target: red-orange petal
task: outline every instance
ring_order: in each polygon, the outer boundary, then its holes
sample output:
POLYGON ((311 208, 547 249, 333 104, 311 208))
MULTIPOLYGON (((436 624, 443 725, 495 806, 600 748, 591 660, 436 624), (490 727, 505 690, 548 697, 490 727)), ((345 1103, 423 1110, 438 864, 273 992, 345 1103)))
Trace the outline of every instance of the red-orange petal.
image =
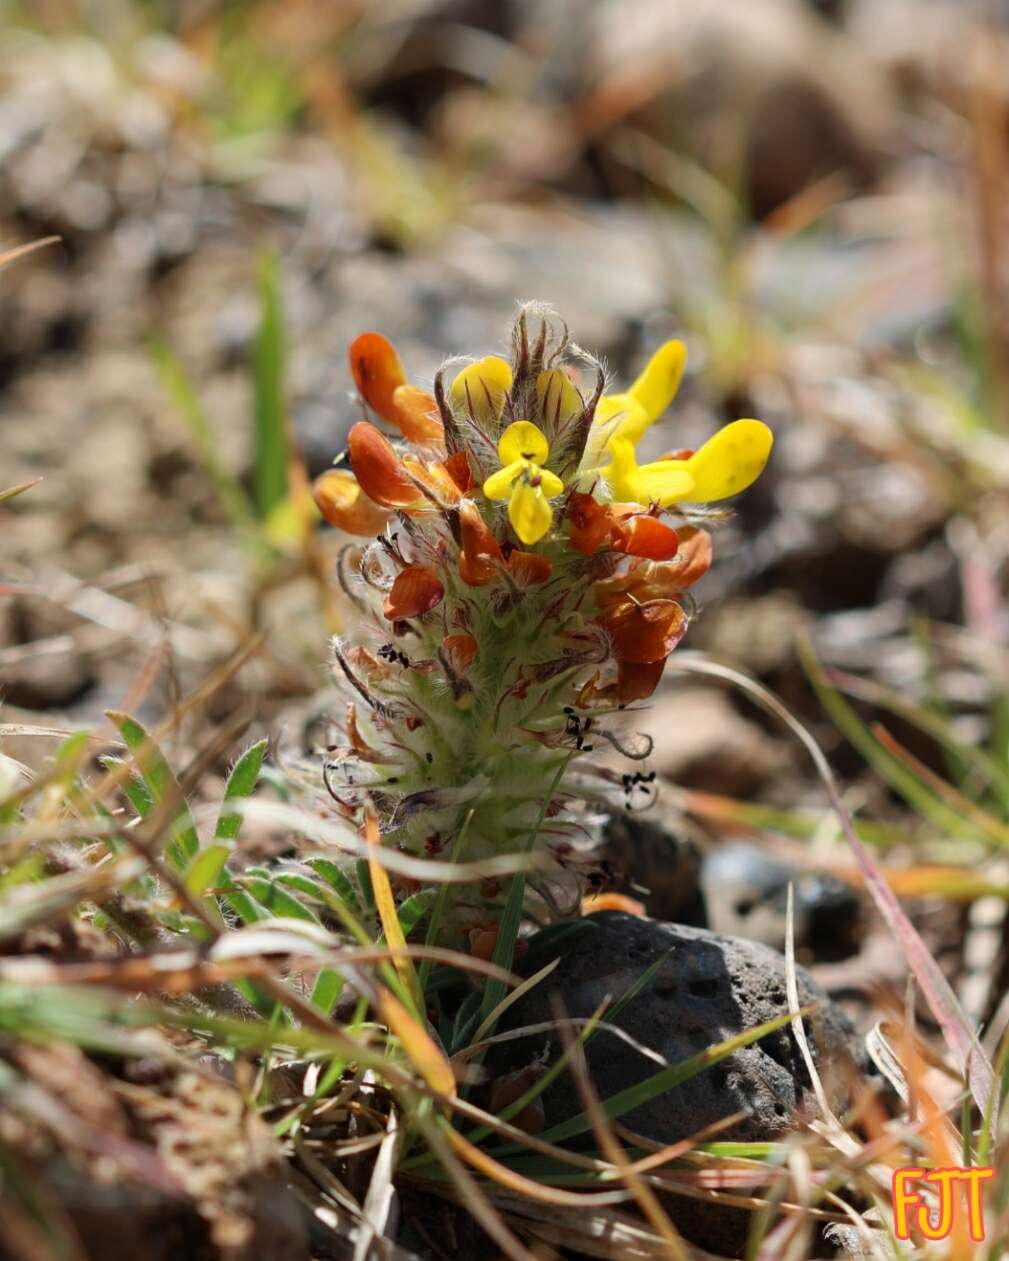
POLYGON ((656 599, 639 604, 629 600, 606 613, 604 624, 610 636, 613 654, 618 660, 639 664, 653 663, 665 659, 686 632, 687 619, 681 607, 674 600, 656 599))
POLYGON ((582 897, 581 910, 583 916, 606 911, 616 911, 644 918, 646 914, 646 906, 640 901, 632 898, 625 894, 614 891, 606 892, 582 897))
POLYGON ((467 494, 475 486, 475 481, 467 450, 461 449, 444 461, 443 465, 463 495, 467 494))
POLYGON ((437 606, 444 597, 444 587, 432 570, 424 566, 415 565, 405 568, 396 578, 384 604, 384 616, 390 620, 401 620, 421 616, 437 606))
POLYGON ((448 659, 450 665, 457 674, 463 674, 467 673, 476 655, 478 645, 476 639, 469 633, 456 633, 445 637, 442 642, 442 649, 448 659))
POLYGON ((608 506, 599 504, 592 495, 575 492, 570 495, 568 503, 568 516, 571 522, 569 541, 572 547, 583 555, 591 555, 609 540, 614 524, 608 506))
POLYGON ((676 579, 680 589, 687 589, 707 573, 712 563, 713 555, 712 537, 708 532, 698 527, 689 526, 679 529, 679 549, 678 558, 680 562, 676 569, 676 579))
POLYGON ((669 526, 649 515, 639 514, 624 521, 618 526, 616 549, 630 555, 657 561, 669 560, 676 555, 679 545, 679 538, 677 532, 669 526))
POLYGON ((326 521, 348 533, 365 537, 374 537, 383 530, 390 517, 389 511, 373 502, 363 491, 357 480, 348 470, 332 469, 319 476, 313 484, 312 491, 315 502, 326 521))
POLYGON ((430 393, 418 387, 408 384, 398 386, 393 392, 392 403, 395 414, 390 419, 408 441, 419 444, 430 443, 440 443, 444 441, 444 428, 435 399, 430 393))
POLYGON ((367 495, 376 503, 389 507, 404 507, 414 504, 421 496, 391 444, 370 422, 360 421, 352 427, 348 436, 348 452, 355 477, 367 495))
POLYGON ((552 572, 552 561, 547 557, 540 554, 515 550, 508 556, 507 568, 518 586, 528 587, 542 584, 548 580, 552 572))
POLYGON ((392 424, 397 424, 398 410, 394 401, 394 395, 397 389, 407 383, 406 376, 397 352, 389 340, 380 333, 366 332, 357 337, 349 346, 349 359, 354 382, 364 401, 383 419, 392 424))
POLYGON ((616 688, 616 699, 621 704, 627 704, 637 700, 645 700, 652 695, 660 682, 665 665, 665 657, 654 662, 638 663, 619 661, 616 688))
POLYGON ((503 559, 501 549, 493 533, 485 523, 476 505, 470 500, 464 500, 460 507, 461 552, 459 570, 464 582, 472 586, 481 586, 492 580, 497 573, 498 565, 503 559))

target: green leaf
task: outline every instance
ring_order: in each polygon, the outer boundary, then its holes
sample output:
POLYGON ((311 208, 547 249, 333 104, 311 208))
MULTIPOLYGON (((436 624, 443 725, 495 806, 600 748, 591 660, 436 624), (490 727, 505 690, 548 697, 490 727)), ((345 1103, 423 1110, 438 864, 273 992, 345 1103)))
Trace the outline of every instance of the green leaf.
POLYGON ((233 840, 237 838, 241 827, 242 817, 240 813, 227 811, 225 807, 227 803, 246 798, 251 795, 256 786, 269 742, 266 738, 249 747, 237 760, 229 776, 224 793, 224 802, 217 821, 214 836, 220 840, 233 840))
POLYGON ((318 973, 311 994, 311 1002, 327 1016, 331 1013, 343 988, 344 980, 340 974, 333 969, 325 968, 318 973))
POLYGON ((276 255, 270 252, 261 260, 259 282, 261 321, 253 352, 254 457, 253 480, 258 516, 264 521, 288 495, 288 444, 284 397, 284 331, 280 289, 280 271, 276 255))
POLYGON ((210 845, 197 853, 190 862, 184 877, 187 889, 196 896, 204 894, 206 890, 220 886, 226 862, 232 848, 226 845, 210 845))
POLYGON ((404 900, 397 908, 397 914, 404 937, 408 936, 428 912, 435 898, 436 894, 434 889, 422 889, 404 900))
POLYGON ((358 897, 349 879, 338 864, 329 859, 318 857, 306 858, 306 863, 328 886, 353 913, 360 914, 361 910, 358 897))
POLYGON ((266 909, 272 916, 294 918, 319 923, 318 917, 282 887, 276 880, 272 881, 259 877, 242 876, 236 883, 253 897, 259 905, 266 909))
POLYGON ((119 730, 138 767, 153 802, 158 803, 173 795, 180 801, 180 810, 171 828, 169 841, 166 850, 166 859, 176 871, 184 871, 199 849, 199 839, 195 824, 180 785, 156 742, 138 721, 125 713, 109 710, 106 714, 119 730))

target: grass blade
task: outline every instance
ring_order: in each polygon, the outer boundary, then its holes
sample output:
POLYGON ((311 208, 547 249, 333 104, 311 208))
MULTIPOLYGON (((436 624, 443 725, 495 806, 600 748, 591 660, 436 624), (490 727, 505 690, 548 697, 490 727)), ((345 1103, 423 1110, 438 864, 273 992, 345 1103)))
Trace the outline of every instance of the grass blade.
POLYGON ((274 509, 287 498, 289 449, 284 400, 284 334, 280 287, 280 270, 276 255, 270 252, 261 261, 259 280, 261 319, 253 354, 253 413, 254 431, 253 483, 257 511, 261 520, 266 520, 274 509))

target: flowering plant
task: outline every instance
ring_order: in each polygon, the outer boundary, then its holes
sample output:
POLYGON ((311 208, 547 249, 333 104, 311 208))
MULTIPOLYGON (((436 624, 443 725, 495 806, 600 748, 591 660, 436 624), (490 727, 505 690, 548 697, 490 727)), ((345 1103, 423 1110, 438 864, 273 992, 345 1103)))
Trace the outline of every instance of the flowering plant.
MULTIPOLYGON (((706 506, 741 492, 759 476, 770 453, 772 434, 762 422, 746 418, 725 426, 696 451, 677 450, 653 462, 639 463, 636 447, 676 394, 686 357, 680 341, 663 344, 628 391, 606 394, 603 366, 573 345, 564 326, 535 308, 524 308, 512 329, 510 361, 492 355, 467 364, 447 382, 444 370, 435 377, 433 395, 409 382, 394 347, 378 333, 364 333, 349 347, 353 376, 365 406, 399 435, 395 443, 367 419, 354 424, 347 439, 348 467, 334 467, 315 482, 315 501, 328 522, 371 543, 344 550, 341 580, 360 617, 352 637, 334 642, 335 665, 349 695, 340 743, 327 763, 327 783, 341 810, 358 822, 365 809, 377 810, 383 842, 422 857, 447 853, 464 829, 468 860, 517 851, 531 835, 546 851, 546 864, 527 883, 527 912, 538 920, 576 910, 589 857, 585 804, 638 780, 595 765, 585 756, 600 739, 622 747, 607 724, 614 712, 655 692, 667 658, 687 630, 691 606, 688 591, 711 564, 711 537, 699 524, 706 506)), ((495 879, 454 890, 442 934, 449 940, 491 941, 503 906, 502 888, 495 879)))

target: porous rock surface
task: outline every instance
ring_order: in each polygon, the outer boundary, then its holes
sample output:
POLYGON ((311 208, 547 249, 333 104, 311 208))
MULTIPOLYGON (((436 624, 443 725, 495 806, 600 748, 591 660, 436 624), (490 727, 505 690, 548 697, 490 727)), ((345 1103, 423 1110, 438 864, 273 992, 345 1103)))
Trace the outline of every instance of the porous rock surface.
MULTIPOLYGON (((635 1041, 672 1065, 788 1010, 784 958, 760 943, 727 937, 704 930, 607 911, 590 917, 559 946, 560 961, 547 980, 517 1002, 507 1015, 512 1030, 554 1019, 557 997, 569 1018, 588 1017, 606 996, 619 1003, 646 969, 662 958, 654 975, 612 1021, 635 1041)), ((808 1075, 790 1026, 785 1026, 619 1119, 632 1131, 665 1144, 687 1137, 723 1118, 742 1111, 747 1115, 717 1137, 750 1141, 770 1141, 790 1131, 813 1106, 808 1075)), ((816 1065, 833 1105, 841 1108, 863 1063, 850 1021, 801 967, 796 969, 800 1005, 819 1005, 804 1021, 816 1065)), ((663 1066, 617 1035, 601 1030, 585 1048, 590 1074, 599 1096, 604 1099, 654 1074, 663 1066)), ((677 1196, 669 1199, 671 1213, 685 1236, 716 1252, 732 1255, 745 1245, 748 1214, 677 1196)), ((528 1063, 531 1058, 553 1059, 559 1052, 559 1039, 550 1032, 504 1044, 503 1069, 528 1063)), ((565 1074, 544 1093, 548 1127, 582 1110, 572 1078, 565 1074)), ((540 968, 549 954, 533 949, 529 960, 540 968)))

